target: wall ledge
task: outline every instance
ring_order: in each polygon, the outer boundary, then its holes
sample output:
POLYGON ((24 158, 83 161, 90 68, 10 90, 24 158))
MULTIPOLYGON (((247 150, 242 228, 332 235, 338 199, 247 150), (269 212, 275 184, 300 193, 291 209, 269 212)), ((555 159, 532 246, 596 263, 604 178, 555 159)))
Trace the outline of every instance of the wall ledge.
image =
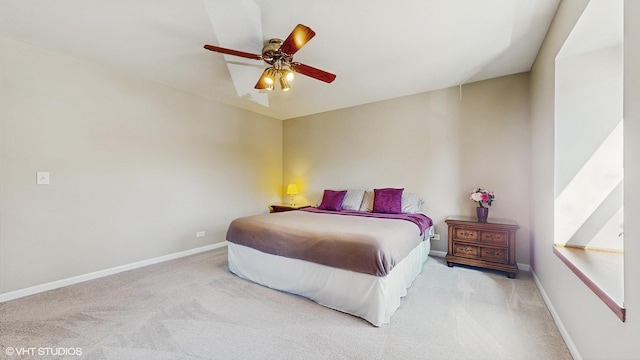
MULTIPOLYGON (((595 280, 598 276, 597 271, 603 271, 602 267, 598 268, 585 266, 588 262, 581 263, 578 261, 580 257, 575 257, 576 249, 572 250, 559 245, 554 245, 553 251, 568 268, 599 298, 603 301, 606 306, 613 311, 618 318, 624 323, 626 319, 626 309, 611 296, 612 288, 616 288, 616 284, 605 284, 607 278, 612 278, 609 276, 599 276, 600 281, 595 280), (606 286, 610 290, 605 290, 606 286)), ((594 250, 581 249, 576 251, 586 253, 594 250)), ((623 254, 619 252, 620 260, 620 266, 622 266, 623 254)))

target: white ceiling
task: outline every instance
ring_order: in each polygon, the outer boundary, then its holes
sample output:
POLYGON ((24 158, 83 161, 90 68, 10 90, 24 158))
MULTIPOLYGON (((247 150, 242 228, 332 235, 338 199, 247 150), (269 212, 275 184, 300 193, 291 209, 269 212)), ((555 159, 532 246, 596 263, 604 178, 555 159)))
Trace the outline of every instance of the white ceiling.
POLYGON ((105 66, 130 75, 147 79, 211 99, 280 119, 286 119, 449 87, 471 82, 530 70, 560 0, 324 0, 0 0, 0 35, 55 52, 105 66), (296 61, 336 74, 336 80, 329 84, 300 75, 291 83, 292 91, 260 92, 252 89, 265 66, 263 62, 214 53, 203 49, 205 43, 258 54, 264 42, 271 38, 286 38, 297 23, 309 26, 317 33, 294 57, 296 61))

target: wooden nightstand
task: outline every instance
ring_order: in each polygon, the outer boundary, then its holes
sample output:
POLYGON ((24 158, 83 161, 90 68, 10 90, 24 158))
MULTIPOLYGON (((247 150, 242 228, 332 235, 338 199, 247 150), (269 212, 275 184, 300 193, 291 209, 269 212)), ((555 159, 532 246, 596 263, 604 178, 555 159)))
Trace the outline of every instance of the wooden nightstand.
POLYGON ((271 205, 270 208, 270 212, 274 213, 276 212, 280 212, 296 210, 304 208, 310 207, 310 205, 296 205, 284 204, 280 204, 278 205, 271 205))
POLYGON ((448 266, 452 267, 454 263, 493 269, 507 272, 509 278, 514 278, 519 271, 515 259, 515 233, 520 227, 515 221, 504 219, 490 219, 484 223, 478 222, 476 217, 451 216, 444 221, 448 224, 448 252, 445 258, 448 266))

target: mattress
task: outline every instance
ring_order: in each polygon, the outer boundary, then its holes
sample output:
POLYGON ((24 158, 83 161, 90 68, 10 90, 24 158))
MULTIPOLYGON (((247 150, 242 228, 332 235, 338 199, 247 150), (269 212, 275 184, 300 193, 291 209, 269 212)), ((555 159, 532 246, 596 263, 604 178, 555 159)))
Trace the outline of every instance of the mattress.
POLYGON ((405 220, 362 216, 347 216, 299 211, 259 215, 237 219, 230 225, 227 235, 229 268, 231 272, 243 278, 271 288, 303 296, 327 307, 360 317, 377 326, 388 323, 414 280, 421 272, 430 250, 429 235, 433 233, 432 227, 425 228, 405 220))
POLYGON ((431 225, 431 219, 422 214, 377 214, 353 211, 325 211, 310 208, 308 212, 304 210, 249 216, 236 219, 230 224, 226 238, 230 242, 250 247, 266 253, 304 260, 343 269, 379 276, 385 276, 401 260, 423 240, 424 230, 431 225))

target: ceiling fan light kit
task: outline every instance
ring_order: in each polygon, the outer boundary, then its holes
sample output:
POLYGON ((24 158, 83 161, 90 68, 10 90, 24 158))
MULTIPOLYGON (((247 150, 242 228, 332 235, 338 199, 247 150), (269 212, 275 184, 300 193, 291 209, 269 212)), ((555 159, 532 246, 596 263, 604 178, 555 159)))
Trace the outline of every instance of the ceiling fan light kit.
POLYGON ((293 62, 293 55, 305 45, 309 40, 315 36, 315 32, 305 25, 298 24, 291 33, 284 41, 276 38, 269 40, 262 49, 262 55, 254 54, 236 50, 224 48, 212 45, 204 45, 205 49, 212 51, 236 56, 265 61, 270 67, 266 68, 259 79, 254 88, 260 90, 273 90, 276 82, 280 82, 280 90, 285 91, 291 90, 289 82, 295 78, 294 72, 329 83, 335 81, 336 75, 327 72, 301 63, 293 62))
POLYGON ((278 60, 274 62, 273 66, 266 69, 264 71, 254 88, 258 89, 273 90, 276 82, 279 80, 281 90, 286 91, 290 90, 289 81, 292 81, 295 77, 294 73, 291 69, 291 65, 287 63, 284 63, 278 60))

